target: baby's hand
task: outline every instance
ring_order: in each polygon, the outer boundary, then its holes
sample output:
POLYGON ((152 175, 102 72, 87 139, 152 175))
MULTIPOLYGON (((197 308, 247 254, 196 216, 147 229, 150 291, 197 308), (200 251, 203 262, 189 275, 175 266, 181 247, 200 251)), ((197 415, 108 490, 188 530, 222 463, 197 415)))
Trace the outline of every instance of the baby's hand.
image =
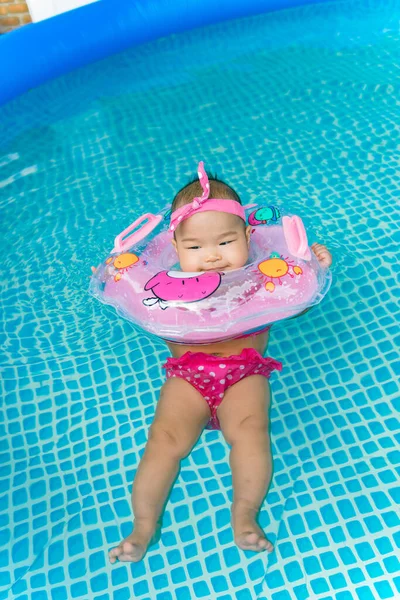
POLYGON ((329 268, 332 263, 332 255, 324 245, 316 243, 313 243, 311 248, 315 255, 321 267, 325 268, 329 268))
POLYGON ((97 271, 96 267, 92 266, 91 267, 92 274, 96 273, 96 269, 97 271))

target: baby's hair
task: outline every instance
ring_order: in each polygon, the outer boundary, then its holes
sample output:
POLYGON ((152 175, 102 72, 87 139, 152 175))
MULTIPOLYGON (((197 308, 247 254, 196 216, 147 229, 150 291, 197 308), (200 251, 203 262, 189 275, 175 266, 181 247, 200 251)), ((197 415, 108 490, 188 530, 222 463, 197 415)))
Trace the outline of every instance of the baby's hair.
MULTIPOLYGON (((177 193, 172 203, 171 208, 172 212, 183 206, 192 202, 194 198, 202 196, 203 190, 197 175, 177 193)), ((240 204, 242 204, 240 197, 230 186, 223 181, 217 178, 217 175, 213 175, 206 170, 209 179, 210 187, 210 198, 231 199, 236 201, 240 204)))

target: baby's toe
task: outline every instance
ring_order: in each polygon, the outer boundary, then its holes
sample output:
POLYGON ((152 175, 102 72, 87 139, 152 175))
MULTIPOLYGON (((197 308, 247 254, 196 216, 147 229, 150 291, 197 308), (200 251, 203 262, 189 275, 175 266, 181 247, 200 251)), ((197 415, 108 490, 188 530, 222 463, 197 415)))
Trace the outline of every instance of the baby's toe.
POLYGON ((273 545, 270 541, 265 538, 260 538, 258 544, 261 550, 265 550, 268 552, 272 552, 273 550, 273 545))
POLYGON ((267 543, 266 550, 268 552, 273 552, 274 548, 274 545, 268 540, 267 539, 267 543))
POLYGON ((238 546, 245 550, 250 550, 258 552, 265 551, 272 552, 274 546, 265 537, 260 535, 256 532, 246 532, 241 535, 237 538, 236 542, 238 546))
POLYGON ((263 536, 258 536, 258 538, 256 542, 255 542, 258 551, 266 551, 271 552, 273 549, 273 545, 263 536))
POLYGON ((121 555, 123 551, 121 547, 122 546, 118 546, 114 548, 108 553, 109 559, 111 563, 115 563, 116 561, 121 555))
POLYGON ((121 562, 135 562, 141 560, 144 554, 145 549, 138 545, 127 541, 124 541, 117 547, 113 549, 109 552, 109 558, 112 565, 117 560, 121 562))

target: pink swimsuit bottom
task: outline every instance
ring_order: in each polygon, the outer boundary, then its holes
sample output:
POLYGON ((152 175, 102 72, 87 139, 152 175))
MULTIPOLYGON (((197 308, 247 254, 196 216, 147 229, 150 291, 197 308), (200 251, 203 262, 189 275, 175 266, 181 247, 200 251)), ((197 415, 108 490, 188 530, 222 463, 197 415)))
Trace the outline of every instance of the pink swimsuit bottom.
POLYGON ((251 348, 244 348, 240 354, 227 357, 220 357, 200 352, 187 352, 180 358, 169 358, 163 366, 166 370, 167 379, 177 377, 188 381, 203 397, 207 402, 210 408, 211 416, 206 429, 220 429, 217 413, 217 409, 221 402, 227 389, 242 379, 252 375, 259 375, 269 378, 272 371, 276 369, 280 371, 282 367, 281 363, 269 357, 263 358, 259 352, 251 348))

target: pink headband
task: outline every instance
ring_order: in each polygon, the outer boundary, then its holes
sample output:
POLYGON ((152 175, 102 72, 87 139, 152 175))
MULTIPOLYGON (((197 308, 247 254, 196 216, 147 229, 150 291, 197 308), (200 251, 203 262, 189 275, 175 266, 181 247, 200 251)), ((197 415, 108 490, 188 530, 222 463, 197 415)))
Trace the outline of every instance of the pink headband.
POLYGON ((169 230, 174 231, 180 223, 197 213, 209 211, 213 211, 229 213, 238 216, 246 223, 245 211, 242 205, 238 202, 234 200, 226 199, 209 198, 210 188, 208 177, 204 169, 204 164, 202 160, 198 166, 198 175, 203 191, 202 196, 194 198, 191 204, 184 205, 173 212, 171 216, 169 230))

